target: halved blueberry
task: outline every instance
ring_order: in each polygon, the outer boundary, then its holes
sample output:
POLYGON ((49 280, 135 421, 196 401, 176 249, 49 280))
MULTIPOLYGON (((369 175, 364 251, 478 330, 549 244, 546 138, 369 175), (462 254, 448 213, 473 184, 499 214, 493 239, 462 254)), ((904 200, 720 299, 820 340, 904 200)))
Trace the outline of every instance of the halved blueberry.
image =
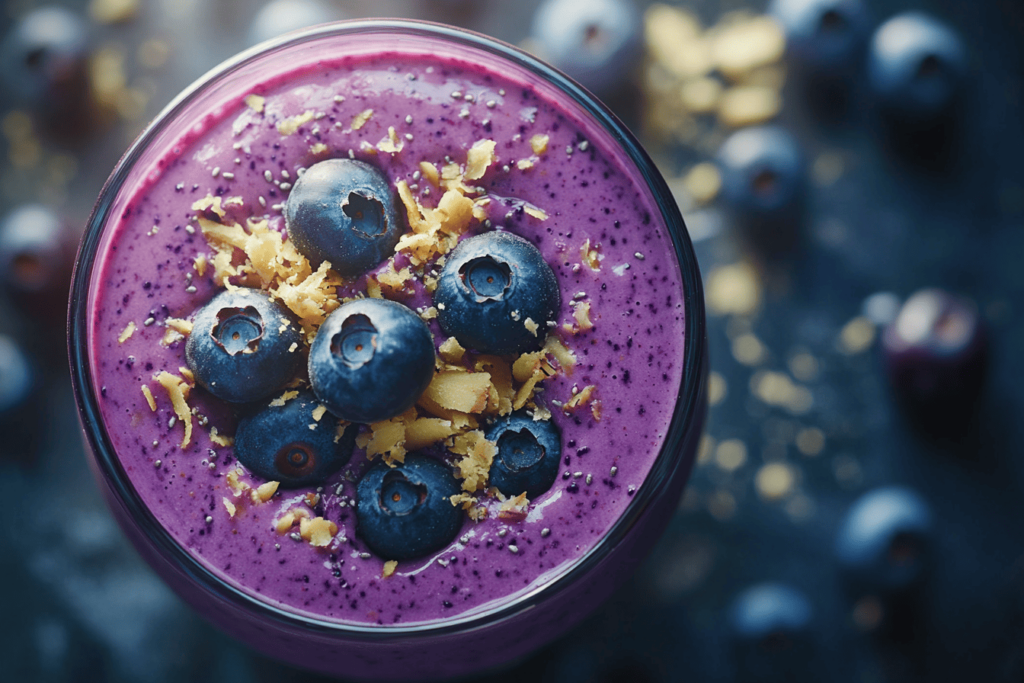
POLYGON ((241 288, 221 292, 202 308, 197 314, 185 348, 186 360, 198 383, 216 397, 234 403, 259 401, 280 390, 300 374, 303 360, 301 329, 296 318, 287 308, 272 300, 263 291, 241 288))
POLYGON ((394 196, 387 180, 377 169, 364 162, 348 159, 329 159, 312 165, 296 181, 287 200, 284 213, 289 237, 300 251, 316 265, 323 261, 330 262, 332 269, 346 277, 357 276, 375 267, 392 254, 402 232, 394 196))
POLYGON ((461 527, 463 519, 462 509, 451 504, 450 498, 460 492, 460 486, 450 467, 439 461, 424 455, 407 454, 404 462, 392 468, 383 463, 378 463, 363 475, 357 485, 357 533, 374 553, 386 560, 403 560, 416 558, 443 548, 453 540, 461 527))
POLYGON ((967 73, 967 53, 958 35, 946 25, 929 15, 918 12, 906 12, 890 19, 876 30, 869 48, 868 71, 869 82, 882 107, 890 114, 900 118, 920 122, 931 122, 949 113, 964 86, 967 73))
POLYGON ((846 70, 857 62, 870 28, 869 14, 863 0, 773 0, 768 11, 781 25, 786 35, 788 56, 799 66, 813 72, 829 70, 846 70))
POLYGON ((50 320, 65 322, 68 292, 74 257, 70 232, 65 224, 53 210, 42 205, 28 204, 17 208, 5 217, 0 225, 0 278, 7 293, 15 304, 32 317, 45 321, 50 320))
POLYGON ((464 347, 488 354, 516 354, 539 348, 556 317, 560 306, 560 296, 556 277, 538 249, 530 242, 514 234, 502 231, 491 231, 463 240, 450 254, 441 273, 433 298, 438 311, 438 320, 445 333, 456 338, 464 347))
POLYGON ((813 657, 813 611, 810 602, 800 590, 786 584, 770 582, 753 586, 739 594, 732 604, 730 615, 730 625, 740 680, 761 681, 782 681, 803 680, 814 668, 810 661, 813 657))
POLYGON ((311 347, 308 364, 311 385, 319 398, 335 415, 351 422, 370 423, 387 419, 403 412, 414 404, 429 384, 433 376, 435 359, 433 338, 427 325, 409 308, 388 300, 369 298, 346 303, 330 315, 322 325, 311 347))
POLYGON ((351 425, 341 433, 338 428, 344 424, 328 413, 322 414, 318 420, 313 413, 320 405, 313 392, 306 390, 281 405, 269 405, 241 420, 237 428, 234 447, 237 460, 258 476, 268 480, 279 481, 283 487, 300 487, 322 482, 332 473, 348 462, 352 454, 357 428, 351 425))
POLYGON ((488 428, 485 438, 497 444, 497 452, 492 463, 489 476, 489 483, 507 496, 514 496, 526 492, 528 498, 532 499, 546 492, 555 481, 561 455, 561 444, 560 433, 556 425, 550 420, 536 421, 523 410, 499 419, 488 428))
POLYGON ((840 527, 835 546, 835 555, 843 572, 851 583, 858 589, 889 595, 908 589, 922 579, 928 567, 928 558, 932 529, 932 515, 928 504, 915 492, 907 488, 894 486, 876 489, 862 496, 850 509, 840 527))

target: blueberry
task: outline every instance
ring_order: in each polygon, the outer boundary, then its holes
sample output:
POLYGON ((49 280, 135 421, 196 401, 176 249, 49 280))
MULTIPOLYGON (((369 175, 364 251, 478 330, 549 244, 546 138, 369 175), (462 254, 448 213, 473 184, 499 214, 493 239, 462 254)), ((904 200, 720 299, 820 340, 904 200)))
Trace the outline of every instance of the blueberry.
POLYGON ((854 503, 841 524, 835 545, 835 555, 843 572, 852 585, 859 589, 889 595, 904 591, 920 581, 926 573, 932 525, 932 514, 926 502, 912 490, 902 487, 884 487, 867 493, 854 503))
POLYGON ((590 90, 603 94, 627 81, 638 62, 641 52, 641 20, 635 4, 626 0, 546 0, 536 11, 533 18, 531 35, 542 57, 590 90))
POLYGON ((870 30, 870 17, 863 0, 773 0, 768 11, 781 25, 786 35, 788 55, 796 65, 811 72, 840 71, 846 72, 859 61, 861 51, 870 30))
POLYGON ((983 387, 988 363, 987 334, 978 310, 972 301, 958 297, 939 289, 924 289, 911 296, 903 305, 894 320, 886 327, 881 336, 881 344, 888 376, 892 386, 912 417, 925 425, 950 427, 966 424, 966 411, 974 407, 983 387))
POLYGON ((763 681, 802 680, 813 668, 809 663, 813 656, 813 610, 806 596, 796 588, 781 583, 764 583, 749 588, 736 597, 730 611, 730 623, 740 680, 763 681))
POLYGON ((456 337, 462 346, 484 353, 497 354, 516 354, 539 348, 556 317, 560 304, 558 283, 552 270, 536 247, 525 239, 504 231, 491 231, 463 240, 450 254, 441 273, 433 299, 438 312, 438 321, 446 334, 456 337), (536 326, 532 332, 527 320, 536 326))
POLYGON ((29 315, 39 320, 59 322, 62 327, 66 317, 71 273, 74 260, 73 238, 66 224, 50 209, 42 205, 28 204, 17 208, 5 217, 0 225, 0 280, 6 293, 13 303, 29 315))
POLYGON ((805 192, 805 167, 801 151, 795 139, 784 129, 773 126, 747 128, 734 133, 724 142, 717 155, 717 160, 722 176, 722 195, 738 222, 754 243, 771 250, 782 249, 792 245, 797 239, 805 192))
POLYGON ((375 168, 364 162, 347 159, 330 159, 312 165, 297 179, 285 205, 285 217, 289 237, 300 251, 316 265, 326 260, 336 272, 347 277, 359 275, 378 265, 392 253, 402 232, 394 196, 386 178, 375 168))
POLYGON ((890 115, 916 123, 932 122, 947 115, 957 102, 967 76, 967 56, 965 48, 955 32, 931 16, 917 12, 907 12, 890 19, 877 29, 870 43, 868 65, 869 83, 883 109, 890 115))
POLYGON ((346 303, 328 317, 319 330, 309 353, 309 374, 312 387, 322 402, 337 416, 352 422, 369 423, 381 421, 402 413, 413 405, 429 384, 433 376, 435 360, 433 338, 427 325, 409 308, 388 300, 369 298, 346 303))
POLYGON ((314 413, 320 405, 313 392, 306 390, 281 405, 268 405, 241 420, 236 431, 234 451, 239 462, 255 474, 267 480, 279 481, 284 488, 299 487, 320 483, 349 461, 354 447, 356 428, 351 426, 343 432, 338 431, 343 424, 327 412, 317 420, 314 413))
POLYGON ((506 417, 500 418, 487 429, 486 438, 497 444, 497 451, 490 470, 489 483, 507 496, 515 496, 525 491, 529 499, 533 499, 548 490, 556 479, 561 453, 560 431, 552 421, 536 421, 522 410, 506 417))
POLYGON ((463 519, 461 508, 452 505, 450 498, 459 493, 460 487, 449 466, 427 456, 415 454, 407 454, 404 462, 392 468, 381 462, 367 471, 357 484, 357 533, 375 554, 387 560, 404 560, 419 557, 443 548, 454 539, 461 527, 463 519))
POLYGON ((259 290, 241 288, 222 292, 216 296, 197 313, 186 346, 186 360, 198 383, 216 397, 234 403, 259 401, 280 390, 300 374, 302 366, 302 334, 297 320, 291 312, 259 290))
POLYGON ((249 44, 257 44, 288 32, 341 19, 339 13, 318 0, 274 0, 262 7, 252 20, 249 29, 249 44))

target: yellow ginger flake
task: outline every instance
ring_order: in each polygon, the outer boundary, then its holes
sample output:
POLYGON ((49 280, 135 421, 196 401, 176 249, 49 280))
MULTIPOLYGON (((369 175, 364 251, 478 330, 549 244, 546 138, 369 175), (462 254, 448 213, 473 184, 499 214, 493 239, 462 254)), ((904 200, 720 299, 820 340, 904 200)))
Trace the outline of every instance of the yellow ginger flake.
POLYGON ((136 328, 134 321, 130 321, 127 325, 119 335, 118 338, 118 343, 123 343, 129 339, 135 332, 136 328))
POLYGON ((166 347, 184 339, 184 336, 176 329, 169 327, 167 327, 160 341, 160 344, 166 347))
POLYGON ((338 526, 333 522, 320 517, 311 519, 302 518, 300 521, 300 537, 314 547, 325 547, 329 545, 334 536, 338 533, 338 526))
POLYGON ((592 270, 596 271, 600 270, 600 262, 602 258, 600 251, 601 245, 598 243, 592 246, 589 238, 584 241, 580 250, 581 262, 592 270))
POLYGON ((312 416, 315 421, 319 422, 327 410, 326 406, 322 405, 318 405, 312 412, 312 416))
POLYGON ((564 346, 558 338, 550 334, 545 340, 544 350, 551 354, 557 361, 564 373, 568 376, 572 375, 575 366, 577 361, 574 353, 564 346))
POLYGON ((282 535, 288 532, 295 524, 301 520, 307 520, 311 517, 309 511, 303 508, 292 508, 286 512, 275 524, 275 529, 277 533, 282 535))
POLYGON ((521 521, 526 518, 528 510, 529 502, 524 492, 506 500, 501 504, 498 515, 500 519, 515 521, 521 521))
POLYGON ((394 268, 394 264, 393 260, 389 260, 387 266, 378 273, 376 278, 379 284, 381 294, 387 298, 399 297, 411 293, 407 288, 414 278, 411 269, 407 267, 397 271, 394 268))
POLYGON ((398 562, 394 560, 391 560, 384 563, 382 571, 382 578, 387 578, 394 574, 398 564, 398 562))
POLYGON ((383 298, 383 294, 381 286, 379 282, 373 275, 367 277, 366 283, 367 289, 367 297, 379 299, 383 298))
POLYGON ((296 315, 308 337, 315 336, 315 330, 321 324, 328 314, 340 306, 335 288, 339 283, 330 271, 330 262, 324 261, 316 271, 301 279, 293 278, 279 284, 276 289, 271 289, 271 293, 296 315))
POLYGON ((441 418, 427 417, 420 417, 406 424, 405 431, 405 448, 409 451, 415 451, 440 442, 458 433, 459 429, 455 427, 452 421, 441 418))
POLYGON ((144 384, 141 387, 142 392, 151 411, 155 412, 157 409, 156 403, 153 395, 148 385, 144 384))
POLYGON ((494 151, 496 144, 494 140, 485 139, 476 142, 468 151, 465 178, 471 180, 476 180, 482 178, 489 166, 494 163, 495 159, 494 151))
POLYGON ((223 505, 231 518, 235 517, 237 510, 236 506, 226 497, 222 497, 222 501, 223 505))
POLYGON ((537 333, 539 325, 529 317, 524 320, 524 327, 536 337, 538 336, 537 333))
POLYGON ((468 510, 477 502, 477 498, 467 493, 464 492, 451 496, 449 500, 453 506, 461 506, 463 510, 468 510))
POLYGON ((185 380, 189 385, 195 385, 194 374, 188 367, 180 366, 178 369, 179 373, 185 380))
POLYGON ((440 187, 440 174, 435 165, 426 161, 419 162, 419 169, 423 178, 427 180, 432 185, 435 187, 440 187))
POLYGON ((533 153, 539 156, 544 154, 548 150, 549 136, 545 134, 536 134, 530 138, 530 145, 533 153))
POLYGON ((528 170, 534 166, 534 162, 529 159, 521 159, 516 164, 517 168, 521 170, 528 170))
POLYGON ((377 145, 377 149, 384 153, 395 154, 403 150, 404 144, 397 134, 395 129, 393 126, 388 128, 388 136, 382 139, 377 145))
POLYGON ((254 503, 261 503, 269 501, 275 494, 279 487, 279 482, 275 481, 270 481, 262 484, 251 491, 251 498, 254 503))
POLYGON ((167 318, 165 322, 167 327, 173 329, 181 334, 186 336, 190 334, 194 324, 188 320, 176 318, 167 318))
POLYGON ((529 215, 537 219, 542 221, 547 220, 548 214, 540 208, 528 204, 524 206, 524 212, 529 215))
POLYGON ((407 451, 405 447, 406 441, 406 432, 405 415, 401 415, 391 419, 371 424, 369 433, 362 433, 357 438, 357 444, 360 448, 364 448, 369 459, 379 455, 383 457, 385 462, 390 465, 396 462, 404 462, 404 458, 407 451))
POLYGON ((566 412, 574 412, 578 407, 586 405, 590 400, 596 388, 594 385, 588 385, 581 390, 575 393, 563 406, 563 410, 566 412))
POLYGON ((282 395, 270 402, 269 407, 280 407, 285 405, 288 401, 297 397, 299 393, 297 390, 290 390, 284 392, 282 395))
POLYGON ((277 130, 282 136, 286 136, 294 134, 302 125, 313 119, 315 115, 315 111, 311 110, 307 110, 301 114, 286 118, 278 122, 276 126, 277 130))
POLYGON ((238 498, 246 491, 250 490, 250 485, 246 482, 240 479, 243 473, 242 469, 236 468, 227 473, 225 479, 235 498, 238 498))
POLYGON ((421 397, 445 409, 466 413, 480 413, 485 409, 491 384, 490 374, 485 372, 471 373, 446 370, 435 374, 430 384, 421 397))
POLYGON ((456 462, 456 477, 463 480, 462 485, 463 490, 470 493, 483 489, 486 485, 491 465, 496 452, 496 445, 485 438, 483 432, 479 430, 474 430, 454 437, 451 452, 464 456, 456 462))
POLYGON ((264 110, 265 98, 256 94, 249 94, 244 99, 245 104, 251 109, 257 113, 262 113, 264 110))
POLYGON ((441 344, 438 350, 442 358, 448 363, 455 364, 461 362, 465 354, 465 350, 455 337, 449 337, 446 341, 441 344))
POLYGON ((207 194, 206 196, 196 201, 192 204, 191 209, 196 212, 201 214, 209 210, 222 219, 225 217, 226 213, 223 207, 223 198, 219 196, 215 196, 211 194, 207 194))
POLYGON ((427 308, 422 312, 420 316, 424 321, 427 321, 438 318, 438 309, 432 306, 427 308))
POLYGON ((351 122, 350 127, 353 131, 361 129, 372 116, 375 111, 371 108, 361 112, 354 117, 351 122))
POLYGON ((584 332, 593 329, 594 325, 590 318, 590 302, 578 302, 574 307, 574 311, 573 316, 577 323, 579 330, 584 332))
POLYGON ((180 422, 184 424, 184 434, 181 446, 182 450, 190 443, 192 434, 192 416, 187 401, 190 388, 181 378, 162 370, 155 378, 160 385, 165 389, 171 401, 175 414, 180 422))
POLYGON ((327 153, 329 149, 327 145, 323 143, 316 143, 310 147, 310 153, 317 156, 327 153))
POLYGON ((494 396, 488 396, 488 413, 496 413, 503 416, 511 413, 515 394, 513 383, 512 369, 504 359, 493 355, 482 355, 477 357, 475 364, 475 370, 487 372, 491 378, 491 391, 494 396))
POLYGON ((213 443, 223 447, 228 447, 233 445, 234 441, 232 437, 220 434, 215 426, 210 428, 210 438, 213 443))
POLYGON ((205 275, 208 262, 206 254, 199 254, 193 258, 193 266, 199 276, 202 277, 205 275))
POLYGON ((469 509, 467 513, 468 517, 475 522, 479 522, 487 517, 488 511, 486 507, 482 506, 476 506, 469 509))

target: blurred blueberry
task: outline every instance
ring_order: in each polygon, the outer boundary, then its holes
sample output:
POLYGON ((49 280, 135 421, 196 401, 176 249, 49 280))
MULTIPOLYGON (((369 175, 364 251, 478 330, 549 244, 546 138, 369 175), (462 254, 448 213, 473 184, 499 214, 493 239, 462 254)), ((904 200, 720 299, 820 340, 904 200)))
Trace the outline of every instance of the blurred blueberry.
POLYGON ((450 254, 442 270, 433 299, 438 311, 438 320, 445 333, 455 337, 464 347, 484 353, 515 354, 539 348, 559 310, 560 296, 555 275, 537 248, 527 240, 508 232, 491 231, 463 240, 450 254))
POLYGON ((331 159, 314 164, 297 179, 286 202, 285 213, 288 235, 300 252, 307 256, 316 267, 321 261, 329 261, 333 270, 346 277, 359 275, 378 265, 391 255, 403 230, 389 183, 379 170, 363 162, 349 159, 331 159))
POLYGON ((309 375, 313 390, 330 411, 339 417, 352 422, 371 423, 394 417, 413 406, 433 378, 435 359, 433 338, 427 325, 409 307, 387 300, 370 298, 348 302, 332 313, 320 328, 309 353, 309 375))
POLYGON ((857 63, 871 26, 868 10, 862 0, 773 0, 769 8, 770 13, 782 27, 787 39, 787 50, 792 61, 800 67, 812 72, 845 71, 857 63))
POLYGON ((453 540, 461 527, 463 519, 462 508, 452 505, 450 498, 459 493, 461 487, 448 465, 424 455, 407 454, 404 461, 391 468, 381 461, 364 474, 357 484, 357 534, 376 555, 387 560, 404 560, 419 557, 443 548, 453 540))
POLYGON ((232 403, 255 402, 269 397, 300 375, 303 361, 301 329, 294 315, 282 305, 272 300, 263 291, 240 288, 222 292, 216 296, 197 313, 185 350, 186 360, 198 383, 216 397, 232 403))
POLYGON ((738 680, 751 681, 787 681, 804 679, 812 668, 811 663, 813 636, 813 610, 807 597, 796 588, 781 583, 764 583, 748 588, 736 597, 729 612, 731 634, 735 650, 738 680))
POLYGON ((876 489, 867 493, 854 503, 841 523, 835 545, 835 555, 844 574, 855 589, 887 597, 905 591, 921 581, 926 574, 932 531, 932 515, 928 505, 917 493, 907 488, 894 486, 876 489))
POLYGON ((541 57, 597 94, 604 94, 629 81, 641 54, 641 38, 642 24, 639 12, 632 0, 545 0, 536 11, 533 18, 531 33, 541 57))
POLYGON ((353 450, 356 427, 349 427, 340 438, 338 428, 342 423, 328 413, 316 418, 314 413, 320 405, 313 392, 306 390, 281 405, 268 405, 240 420, 235 437, 235 455, 239 462, 257 475, 269 481, 279 481, 284 488, 320 484, 332 473, 348 462, 353 450))
POLYGON ((63 327, 66 320, 71 273, 74 260, 73 237, 64 221, 49 208, 41 205, 27 204, 17 208, 5 217, 0 225, 0 276, 5 292, 12 302, 28 315, 42 322, 49 322, 63 327))
POLYGON ((781 250, 793 245, 798 237, 805 193, 806 171, 802 153, 795 139, 785 129, 775 126, 745 128, 735 132, 724 142, 717 155, 717 161, 722 177, 722 197, 738 222, 754 243, 769 250, 781 250))
POLYGON ((346 17, 334 7, 325 4, 318 0, 273 0, 262 7, 254 17, 249 27, 248 40, 250 45, 255 45, 285 33, 316 25, 344 19, 346 17))
POLYGON ((868 66, 869 83, 883 110, 887 113, 900 119, 919 122, 932 122, 948 114, 956 103, 964 85, 968 70, 966 50, 958 35, 944 24, 929 15, 918 12, 906 12, 887 21, 877 29, 870 43, 868 66))
POLYGON ((524 410, 498 419, 486 431, 486 438, 497 444, 497 451, 490 470, 489 483, 507 496, 515 496, 525 492, 528 498, 532 499, 546 492, 556 479, 562 449, 559 430, 551 420, 534 421, 524 410))
POLYGON ((939 289, 931 288, 918 291, 905 301, 896 317, 884 330, 881 336, 881 344, 887 373, 892 386, 915 419, 948 429, 956 423, 963 425, 969 421, 970 411, 976 404, 984 384, 989 356, 986 330, 975 304, 968 299, 956 296, 939 289))

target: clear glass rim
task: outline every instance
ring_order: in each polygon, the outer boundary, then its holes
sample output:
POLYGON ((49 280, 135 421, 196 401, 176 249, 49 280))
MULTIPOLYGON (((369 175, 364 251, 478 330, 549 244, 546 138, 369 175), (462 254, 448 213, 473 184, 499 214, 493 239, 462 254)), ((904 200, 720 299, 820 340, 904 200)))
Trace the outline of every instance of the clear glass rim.
POLYGON ((182 92, 148 125, 120 160, 102 190, 88 222, 75 267, 69 304, 68 335, 72 383, 86 439, 100 472, 135 523, 165 559, 210 593, 240 608, 285 627, 358 641, 390 642, 412 636, 442 636, 490 626, 510 618, 570 588, 601 562, 626 536, 684 466, 681 449, 702 420, 706 342, 702 284, 695 255, 683 218, 664 179, 638 141, 606 106, 565 75, 518 48, 487 36, 440 24, 414 20, 378 19, 336 22, 294 32, 250 48, 210 70, 182 92), (452 41, 512 61, 557 87, 603 127, 622 147, 648 185, 673 244, 683 279, 685 331, 683 376, 668 433, 648 476, 633 496, 625 511, 600 541, 560 576, 489 610, 432 622, 393 626, 352 624, 317 618, 265 602, 224 581, 185 550, 154 517, 135 490, 112 447, 102 419, 89 367, 88 336, 88 294, 101 237, 113 204, 147 145, 207 87, 268 52, 312 40, 367 32, 411 34, 452 41))

